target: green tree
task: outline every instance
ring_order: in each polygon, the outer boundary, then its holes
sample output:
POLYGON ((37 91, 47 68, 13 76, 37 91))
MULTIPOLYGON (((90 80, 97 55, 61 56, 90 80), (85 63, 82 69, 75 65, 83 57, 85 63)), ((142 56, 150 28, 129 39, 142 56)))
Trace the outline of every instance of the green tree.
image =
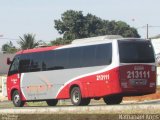
POLYGON ((3 45, 2 44, 2 49, 1 50, 6 53, 13 53, 17 52, 17 49, 16 48, 11 41, 10 42, 3 45))
POLYGON ((35 47, 39 45, 39 42, 35 40, 35 35, 31 34, 24 34, 24 36, 19 38, 21 39, 17 42, 20 46, 20 47, 22 50, 35 48, 35 47))
POLYGON ((70 44, 72 40, 65 40, 62 38, 57 38, 57 39, 50 42, 49 45, 61 45, 70 44))
POLYGON ((55 20, 55 27, 61 35, 62 33, 63 35, 63 39, 67 40, 68 38, 68 40, 75 39, 79 38, 86 37, 83 31, 85 21, 85 17, 83 16, 82 11, 76 11, 70 10, 68 11, 64 13, 63 12, 61 19, 63 20, 55 20))
POLYGON ((83 32, 85 32, 87 37, 93 37, 101 35, 106 35, 107 29, 105 26, 106 22, 107 22, 109 21, 105 21, 100 18, 96 17, 96 16, 91 14, 87 14, 85 17, 86 20, 85 25, 85 29, 84 27, 85 31, 83 32))
POLYGON ((82 12, 83 11, 79 11, 69 10, 62 14, 61 19, 55 20, 55 27, 59 33, 63 35, 63 39, 66 40, 70 40, 83 38, 92 37, 103 35, 120 35, 124 37, 140 37, 140 36, 135 28, 130 27, 128 24, 122 21, 112 21, 104 20, 91 14, 87 14, 85 17, 82 12))
POLYGON ((120 35, 124 37, 138 37, 139 39, 140 36, 135 28, 131 27, 126 23, 122 21, 119 21, 115 22, 114 20, 114 33, 120 35))

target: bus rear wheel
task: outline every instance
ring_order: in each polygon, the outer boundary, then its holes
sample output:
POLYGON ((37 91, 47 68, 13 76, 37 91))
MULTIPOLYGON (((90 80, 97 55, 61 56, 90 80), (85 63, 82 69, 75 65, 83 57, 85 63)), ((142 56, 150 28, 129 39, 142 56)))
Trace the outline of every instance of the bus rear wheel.
POLYGON ((92 99, 87 98, 83 98, 83 102, 82 105, 89 105, 89 104, 91 100, 92 99))
POLYGON ((90 99, 88 98, 82 98, 80 88, 78 87, 73 87, 70 94, 71 96, 71 101, 73 105, 77 106, 81 106, 88 105, 90 103, 90 99))
POLYGON ((46 100, 47 105, 50 106, 56 106, 58 102, 58 100, 56 99, 52 99, 50 100, 46 100))
POLYGON ((26 102, 22 101, 19 93, 18 90, 15 90, 12 95, 12 100, 15 107, 23 107, 25 103, 26 102))
POLYGON ((120 104, 122 102, 123 98, 123 96, 118 95, 115 95, 111 96, 105 96, 103 99, 105 103, 109 105, 120 104))

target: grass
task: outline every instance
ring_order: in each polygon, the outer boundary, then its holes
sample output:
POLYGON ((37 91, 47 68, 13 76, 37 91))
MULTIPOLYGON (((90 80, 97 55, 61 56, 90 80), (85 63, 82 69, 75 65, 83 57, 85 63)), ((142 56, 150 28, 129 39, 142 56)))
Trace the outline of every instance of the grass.
POLYGON ((0 102, 0 108, 13 108, 14 107, 12 102, 0 102))

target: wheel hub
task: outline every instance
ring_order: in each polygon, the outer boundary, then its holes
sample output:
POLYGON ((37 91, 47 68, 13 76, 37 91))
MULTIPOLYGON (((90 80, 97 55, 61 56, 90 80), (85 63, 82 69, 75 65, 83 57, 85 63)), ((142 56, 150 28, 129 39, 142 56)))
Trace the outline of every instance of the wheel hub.
POLYGON ((73 96, 73 100, 76 104, 79 100, 80 98, 79 92, 75 91, 74 90, 73 96))
POLYGON ((15 104, 19 104, 17 103, 21 100, 20 99, 19 95, 15 95, 14 100, 15 104))

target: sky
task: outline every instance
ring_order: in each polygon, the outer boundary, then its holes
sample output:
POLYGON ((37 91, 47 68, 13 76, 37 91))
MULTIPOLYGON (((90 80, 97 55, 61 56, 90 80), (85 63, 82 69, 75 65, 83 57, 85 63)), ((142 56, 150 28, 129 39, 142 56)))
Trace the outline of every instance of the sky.
POLYGON ((36 40, 43 40, 46 42, 53 40, 60 36, 57 31, 54 27, 54 19, 61 19, 61 14, 67 10, 71 10, 82 11, 85 16, 88 12, 89 13, 106 20, 114 20, 118 21, 120 20, 125 22, 131 26, 131 27, 135 27, 138 31, 142 38, 146 38, 146 24, 150 25, 149 30, 149 37, 154 36, 160 33, 160 0, 0 0, 0 46, 9 41, 13 41, 13 44, 17 46, 17 40, 25 34, 28 33, 32 33, 36 35, 36 40))

